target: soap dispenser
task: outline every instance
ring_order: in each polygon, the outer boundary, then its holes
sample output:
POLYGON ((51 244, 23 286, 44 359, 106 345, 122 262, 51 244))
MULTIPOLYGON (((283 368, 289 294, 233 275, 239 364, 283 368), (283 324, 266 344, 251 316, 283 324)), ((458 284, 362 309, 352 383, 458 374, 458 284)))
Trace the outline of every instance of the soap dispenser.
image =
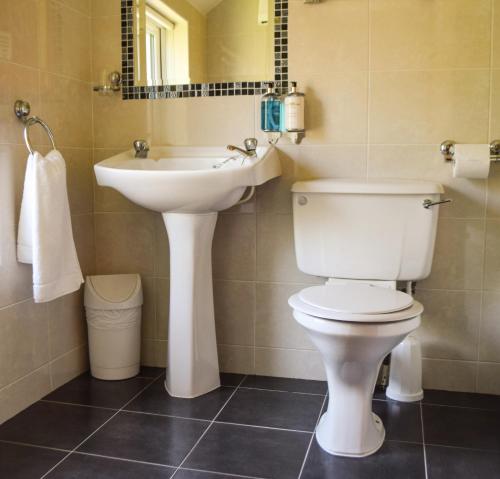
POLYGON ((261 100, 261 129, 265 132, 280 132, 282 109, 280 100, 274 91, 272 83, 267 83, 267 91, 263 96, 261 100))
POLYGON ((304 132, 304 110, 305 96, 303 93, 297 92, 297 82, 293 81, 289 92, 285 97, 284 101, 285 111, 285 117, 284 121, 285 125, 285 130, 288 132, 304 132))

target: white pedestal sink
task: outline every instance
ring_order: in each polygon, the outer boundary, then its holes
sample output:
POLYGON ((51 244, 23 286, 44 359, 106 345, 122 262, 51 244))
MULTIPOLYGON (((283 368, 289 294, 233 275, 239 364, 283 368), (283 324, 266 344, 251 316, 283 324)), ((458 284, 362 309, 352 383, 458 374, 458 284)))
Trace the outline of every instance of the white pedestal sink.
POLYGON ((152 147, 147 159, 135 159, 133 150, 125 152, 96 164, 94 168, 99 185, 112 187, 134 202, 144 207, 161 213, 168 233, 170 248, 170 307, 167 378, 165 384, 171 396, 189 398, 204 394, 220 386, 213 303, 211 247, 218 212, 237 204, 247 187, 259 185, 281 174, 279 159, 274 147, 259 147, 255 158, 246 158, 232 154, 224 148, 214 147, 152 147), (223 164, 218 169, 213 166, 223 164))

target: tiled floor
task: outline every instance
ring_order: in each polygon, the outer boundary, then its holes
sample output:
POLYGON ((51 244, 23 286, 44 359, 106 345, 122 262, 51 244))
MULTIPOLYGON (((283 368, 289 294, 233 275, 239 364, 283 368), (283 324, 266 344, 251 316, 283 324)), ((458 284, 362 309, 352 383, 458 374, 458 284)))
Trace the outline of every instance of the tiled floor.
POLYGON ((373 402, 373 409, 384 421, 387 441, 379 452, 364 459, 350 459, 331 456, 321 450, 314 439, 314 429, 325 403, 326 387, 324 382, 222 374, 222 388, 200 398, 184 400, 169 397, 163 387, 163 370, 144 367, 139 377, 127 381, 107 382, 92 379, 87 375, 80 376, 0 426, 0 479, 168 479, 233 479, 237 478, 308 479, 500 479, 500 397, 473 394, 427 391, 423 403, 404 404, 386 400, 383 394, 377 393, 373 402))

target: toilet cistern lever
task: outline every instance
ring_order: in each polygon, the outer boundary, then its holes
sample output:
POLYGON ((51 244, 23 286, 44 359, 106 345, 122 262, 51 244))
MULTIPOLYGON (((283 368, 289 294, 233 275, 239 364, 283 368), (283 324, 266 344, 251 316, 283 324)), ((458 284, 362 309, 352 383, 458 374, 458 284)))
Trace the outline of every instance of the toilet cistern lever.
POLYGON ((133 141, 133 144, 135 152, 135 158, 147 158, 147 157, 149 150, 149 146, 146 140, 142 140, 141 139, 133 141))
POLYGON ((434 201, 430 199, 425 199, 423 202, 423 207, 426 209, 428 209, 433 206, 442 204, 446 203, 450 203, 454 200, 450 199, 445 199, 438 201, 434 201))

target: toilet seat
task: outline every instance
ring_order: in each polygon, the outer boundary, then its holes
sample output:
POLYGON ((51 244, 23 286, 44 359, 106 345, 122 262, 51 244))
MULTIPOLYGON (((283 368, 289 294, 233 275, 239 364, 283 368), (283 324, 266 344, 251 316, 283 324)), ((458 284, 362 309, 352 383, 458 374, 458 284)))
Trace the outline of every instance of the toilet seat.
POLYGON ((320 318, 341 321, 365 323, 380 323, 400 321, 412 318, 422 313, 423 309, 422 305, 414 300, 410 295, 402 292, 367 284, 346 284, 342 285, 323 285, 306 288, 290 298, 289 303, 291 307, 305 314, 320 318))

